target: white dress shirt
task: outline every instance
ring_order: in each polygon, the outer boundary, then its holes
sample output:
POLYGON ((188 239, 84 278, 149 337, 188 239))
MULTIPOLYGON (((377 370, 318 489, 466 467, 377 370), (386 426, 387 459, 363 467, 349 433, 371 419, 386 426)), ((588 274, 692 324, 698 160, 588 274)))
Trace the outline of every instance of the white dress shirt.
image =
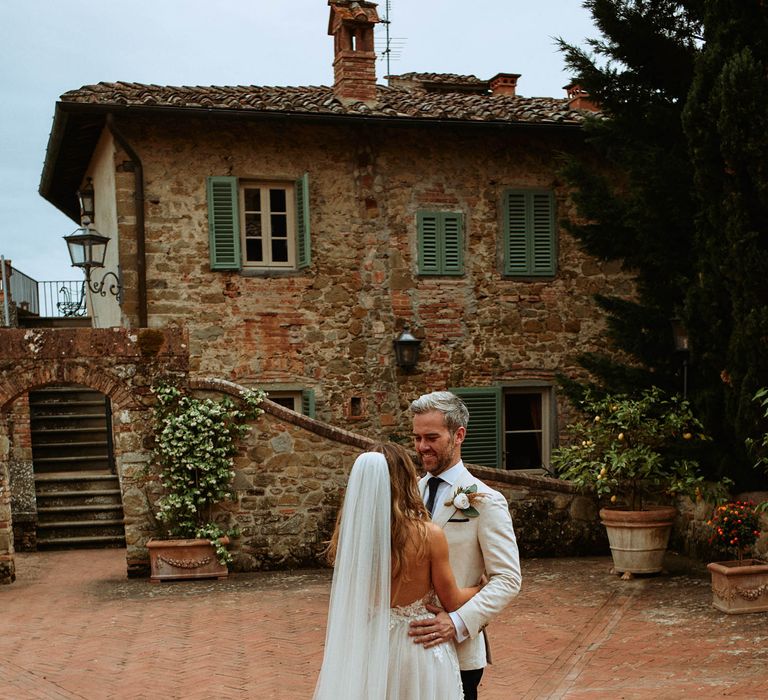
MULTIPOLYGON (((464 466, 461 460, 460 461, 437 476, 444 482, 438 486, 435 498, 434 509, 437 510, 440 505, 444 504, 453 493, 454 489, 454 484, 459 475, 463 472, 464 466)), ((448 612, 456 630, 456 637, 458 644, 469 637, 469 633, 465 624, 457 612, 448 612)))

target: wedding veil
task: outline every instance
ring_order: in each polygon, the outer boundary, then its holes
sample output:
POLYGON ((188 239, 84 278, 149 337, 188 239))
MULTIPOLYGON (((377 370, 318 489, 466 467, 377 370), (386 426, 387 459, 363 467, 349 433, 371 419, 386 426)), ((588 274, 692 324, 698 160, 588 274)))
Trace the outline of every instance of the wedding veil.
POLYGON ((391 564, 390 539, 390 483, 387 463, 383 454, 367 452, 357 458, 351 471, 344 501, 330 599, 323 664, 313 700, 374 700, 385 698, 387 681, 391 564))

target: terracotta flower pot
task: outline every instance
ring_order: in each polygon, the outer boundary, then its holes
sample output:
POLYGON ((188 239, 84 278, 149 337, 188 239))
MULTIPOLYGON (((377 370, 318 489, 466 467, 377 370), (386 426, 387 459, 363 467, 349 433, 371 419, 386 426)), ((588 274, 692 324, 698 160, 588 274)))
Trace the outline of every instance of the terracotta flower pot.
POLYGON ((614 571, 624 574, 623 578, 631 578, 633 574, 659 573, 663 568, 663 561, 672 527, 677 511, 673 506, 649 506, 647 510, 637 511, 607 508, 600 509, 601 522, 606 528, 614 564, 614 571))
MULTIPOLYGON (((209 539, 174 539, 168 540, 150 539, 147 544, 150 559, 151 571, 150 582, 157 582, 167 580, 210 578, 225 579, 228 575, 227 566, 219 562, 214 547, 209 539)), ((225 545, 229 543, 229 537, 220 538, 225 545)))
POLYGON ((745 559, 741 560, 708 563, 707 567, 711 574, 713 598, 713 606, 717 609, 729 614, 736 614, 768 611, 768 562, 755 559, 745 559))

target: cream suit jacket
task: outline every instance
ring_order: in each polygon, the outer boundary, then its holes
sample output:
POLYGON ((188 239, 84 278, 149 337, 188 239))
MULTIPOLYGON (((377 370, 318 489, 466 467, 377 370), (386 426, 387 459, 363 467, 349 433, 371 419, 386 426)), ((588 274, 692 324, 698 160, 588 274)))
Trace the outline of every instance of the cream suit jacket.
MULTIPOLYGON (((448 543, 450 563, 459 587, 475 586, 484 573, 489 580, 481 591, 457 611, 469 631, 469 638, 457 645, 460 668, 465 671, 486 667, 487 659, 485 639, 481 632, 491 619, 505 608, 520 590, 521 578, 518 548, 507 501, 504 496, 477 479, 462 465, 463 470, 451 488, 435 507, 433 521, 444 529, 448 543), (445 505, 457 488, 470 486, 477 485, 477 491, 487 495, 474 503, 480 517, 467 518, 455 507, 445 505)), ((419 480, 419 489, 424 498, 430 474, 419 480)))

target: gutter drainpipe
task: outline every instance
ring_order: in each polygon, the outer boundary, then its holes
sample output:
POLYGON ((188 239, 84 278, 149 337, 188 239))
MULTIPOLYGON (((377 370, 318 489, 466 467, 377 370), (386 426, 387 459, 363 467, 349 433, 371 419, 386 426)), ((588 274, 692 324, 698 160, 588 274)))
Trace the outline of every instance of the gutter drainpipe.
POLYGON ((4 310, 5 326, 10 328, 9 296, 9 286, 7 280, 6 269, 6 265, 4 256, 0 256, 0 264, 2 267, 2 285, 4 304, 4 310))
POLYGON ((144 199, 143 166, 141 160, 115 125, 113 113, 108 113, 106 119, 107 127, 120 147, 125 151, 134 167, 134 194, 136 225, 137 281, 138 307, 138 325, 142 328, 147 328, 147 289, 146 266, 146 241, 144 199))

